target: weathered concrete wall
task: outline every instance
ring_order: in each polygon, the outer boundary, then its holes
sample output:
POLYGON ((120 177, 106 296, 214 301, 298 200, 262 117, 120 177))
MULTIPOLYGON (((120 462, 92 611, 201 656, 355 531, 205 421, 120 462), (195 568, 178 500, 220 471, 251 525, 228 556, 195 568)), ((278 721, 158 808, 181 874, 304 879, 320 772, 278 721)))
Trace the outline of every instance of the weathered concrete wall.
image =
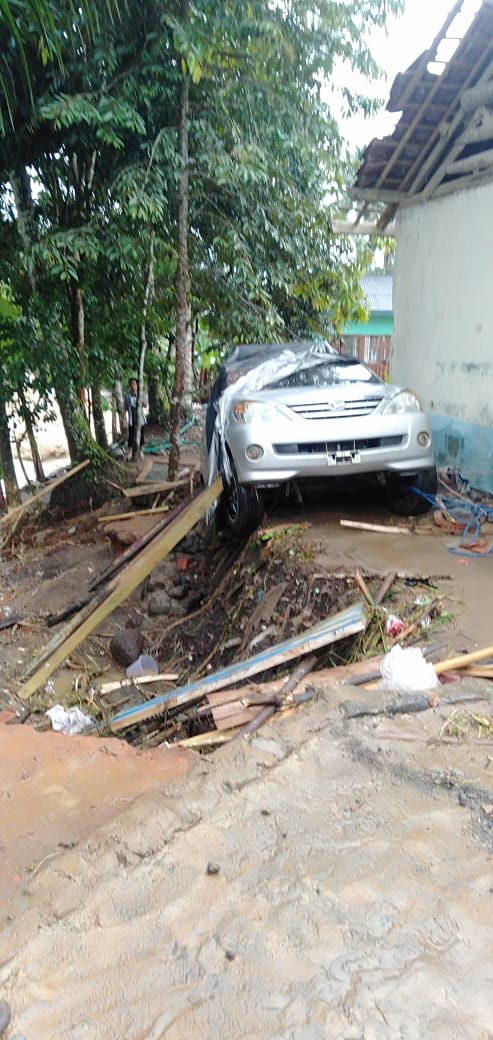
POLYGON ((474 487, 493 492, 493 289, 492 271, 493 188, 492 184, 460 192, 429 202, 402 209, 398 215, 398 241, 394 279, 394 334, 390 373, 392 381, 409 386, 417 391, 431 419, 438 466, 451 466, 461 471, 474 487))

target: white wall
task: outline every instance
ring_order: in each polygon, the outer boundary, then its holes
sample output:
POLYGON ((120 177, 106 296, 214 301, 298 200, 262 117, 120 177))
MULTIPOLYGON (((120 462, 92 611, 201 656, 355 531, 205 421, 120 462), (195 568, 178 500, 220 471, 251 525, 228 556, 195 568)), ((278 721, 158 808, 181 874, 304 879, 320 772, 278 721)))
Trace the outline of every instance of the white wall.
POLYGON ((493 480, 492 454, 493 444, 493 183, 401 209, 398 214, 396 262, 394 276, 394 331, 390 373, 392 381, 415 389, 431 416, 441 463, 472 466, 473 439, 482 438, 485 455, 476 466, 478 473, 489 471, 493 480))

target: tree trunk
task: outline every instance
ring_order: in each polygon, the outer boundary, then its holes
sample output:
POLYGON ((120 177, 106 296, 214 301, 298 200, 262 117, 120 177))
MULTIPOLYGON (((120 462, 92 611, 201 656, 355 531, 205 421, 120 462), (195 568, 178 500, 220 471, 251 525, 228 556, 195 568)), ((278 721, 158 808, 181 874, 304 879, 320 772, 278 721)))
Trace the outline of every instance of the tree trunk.
MULTIPOLYGON (((186 375, 189 357, 191 367, 191 343, 192 339, 190 293, 190 282, 188 256, 189 195, 188 113, 189 105, 189 76, 186 70, 182 76, 180 87, 178 128, 180 167, 178 193, 177 266, 176 283, 176 337, 175 376, 170 407, 170 446, 168 476, 171 480, 176 479, 180 460, 180 430, 182 406, 186 385, 186 375)), ((189 0, 181 0, 181 18, 183 22, 188 18, 189 0)))
POLYGON ((2 398, 0 398, 0 460, 3 479, 5 487, 5 493, 8 509, 20 503, 21 499, 17 481, 12 451, 6 406, 2 398))
POLYGON ((72 342, 79 359, 79 387, 77 393, 78 398, 82 405, 87 420, 87 415, 84 389, 86 384, 85 341, 85 318, 83 296, 78 282, 72 281, 67 285, 67 292, 70 310, 70 318, 72 342))
POLYGON ((142 409, 144 377, 144 364, 147 345, 147 334, 146 323, 149 304, 153 294, 154 288, 154 240, 151 234, 148 267, 143 300, 142 318, 140 332, 139 368, 138 391, 136 415, 136 425, 134 443, 132 456, 134 460, 138 458, 140 453, 140 443, 142 420, 142 409))
POLYGON ((149 376, 148 400, 149 398, 149 421, 157 425, 162 427, 167 424, 168 416, 168 412, 164 404, 164 391, 162 387, 160 377, 156 374, 149 376))
POLYGON ((60 411, 71 462, 75 464, 85 459, 95 445, 80 403, 75 396, 66 386, 59 384, 56 380, 55 385, 55 394, 60 411))
POLYGON ((36 481, 41 483, 46 480, 43 467, 36 440, 32 418, 23 390, 19 390, 20 412, 22 418, 25 425, 30 447, 32 460, 34 468, 36 481))
POLYGON ((91 387, 92 411, 96 441, 103 450, 108 451, 108 442, 101 396, 101 387, 98 381, 94 381, 91 387))
POLYGON ((112 393, 112 435, 113 443, 119 442, 121 436, 127 434, 126 423, 126 414, 124 408, 124 401, 121 380, 115 379, 113 384, 112 393))
POLYGON ((34 224, 34 212, 30 176, 25 166, 19 165, 17 169, 9 171, 9 180, 12 188, 17 216, 17 223, 19 232, 26 258, 27 270, 32 292, 36 292, 36 274, 31 255, 32 246, 36 239, 34 224))

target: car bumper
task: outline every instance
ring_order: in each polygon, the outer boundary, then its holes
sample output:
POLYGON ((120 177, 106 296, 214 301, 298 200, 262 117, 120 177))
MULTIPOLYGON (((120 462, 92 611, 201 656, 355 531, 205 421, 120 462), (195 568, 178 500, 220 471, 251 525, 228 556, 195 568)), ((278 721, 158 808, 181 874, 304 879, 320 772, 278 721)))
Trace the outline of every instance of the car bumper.
POLYGON ((364 422, 356 419, 299 423, 281 422, 273 429, 269 424, 262 422, 245 425, 230 422, 226 434, 226 439, 234 461, 239 481, 245 484, 277 484, 296 479, 386 473, 393 474, 408 473, 434 466, 434 459, 430 431, 426 416, 423 412, 406 415, 365 417, 364 422), (262 447, 262 457, 253 461, 248 458, 247 452, 251 445, 262 447), (429 444, 421 447, 418 438, 424 434, 429 437, 429 444))

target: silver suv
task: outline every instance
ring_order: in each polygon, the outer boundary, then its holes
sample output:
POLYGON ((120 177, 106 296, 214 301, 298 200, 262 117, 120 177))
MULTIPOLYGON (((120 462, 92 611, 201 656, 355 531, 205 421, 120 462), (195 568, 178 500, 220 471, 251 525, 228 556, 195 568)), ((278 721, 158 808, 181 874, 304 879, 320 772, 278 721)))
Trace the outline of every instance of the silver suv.
POLYGON ((263 490, 281 485, 298 484, 306 480, 329 481, 337 476, 375 478, 384 487, 389 506, 402 515, 416 515, 428 510, 429 502, 420 492, 434 496, 437 482, 429 422, 414 392, 385 383, 356 357, 342 355, 326 343, 297 342, 280 345, 249 345, 236 347, 218 374, 209 398, 202 461, 202 476, 209 484, 220 471, 225 485, 223 508, 229 526, 238 533, 254 529, 261 523, 263 512, 263 490))

